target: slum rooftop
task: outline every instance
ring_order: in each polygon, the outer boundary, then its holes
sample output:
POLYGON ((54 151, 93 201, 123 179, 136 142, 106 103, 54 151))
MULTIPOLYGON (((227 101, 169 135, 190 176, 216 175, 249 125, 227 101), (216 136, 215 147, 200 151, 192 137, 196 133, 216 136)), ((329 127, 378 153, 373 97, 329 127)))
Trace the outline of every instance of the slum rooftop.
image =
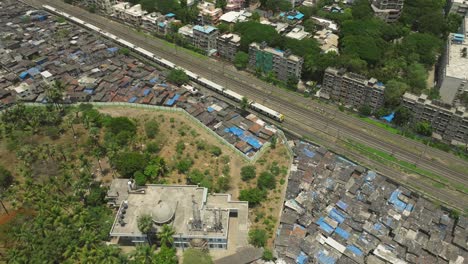
POLYGON ((61 21, 56 17, 42 10, 35 10, 21 3, 11 4, 0 2, 0 53, 0 64, 4 70, 0 74, 0 110, 18 101, 44 103, 48 102, 45 90, 53 80, 60 80, 66 87, 65 102, 122 102, 182 108, 201 123, 217 133, 221 137, 247 156, 254 156, 274 134, 276 130, 261 119, 254 115, 242 115, 236 107, 213 96, 205 96, 195 87, 188 85, 179 87, 166 82, 164 69, 160 69, 147 65, 136 59, 119 53, 120 47, 115 44, 71 23, 61 21))
POLYGON ((334 154, 321 147, 317 147, 297 140, 294 147, 295 157, 288 183, 285 202, 275 243, 275 248, 282 260, 287 263, 377 263, 466 263, 468 256, 467 250, 468 220, 463 215, 457 220, 450 217, 450 213, 437 206, 408 189, 376 173, 334 154))

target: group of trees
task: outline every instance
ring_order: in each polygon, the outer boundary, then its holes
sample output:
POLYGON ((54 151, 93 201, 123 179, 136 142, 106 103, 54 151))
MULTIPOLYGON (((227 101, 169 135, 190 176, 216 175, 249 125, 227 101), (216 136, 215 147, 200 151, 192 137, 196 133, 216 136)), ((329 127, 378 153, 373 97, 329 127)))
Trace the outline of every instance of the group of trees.
POLYGON ((198 16, 199 11, 196 5, 188 6, 187 4, 187 0, 167 0, 163 1, 153 0, 129 0, 133 4, 141 4, 142 8, 147 11, 151 13, 157 11, 163 13, 161 14, 166 14, 171 12, 176 14, 177 18, 181 20, 184 23, 188 23, 195 22, 198 16))
MULTIPOLYGON (((268 170, 262 172, 258 178, 256 188, 249 188, 241 190, 239 195, 239 199, 244 201, 248 201, 250 206, 256 206, 258 205, 267 198, 268 191, 276 189, 276 177, 280 174, 280 170, 277 164, 273 162, 268 170)), ((257 178, 256 167, 252 165, 248 165, 241 168, 241 179, 244 181, 248 181, 257 178)))

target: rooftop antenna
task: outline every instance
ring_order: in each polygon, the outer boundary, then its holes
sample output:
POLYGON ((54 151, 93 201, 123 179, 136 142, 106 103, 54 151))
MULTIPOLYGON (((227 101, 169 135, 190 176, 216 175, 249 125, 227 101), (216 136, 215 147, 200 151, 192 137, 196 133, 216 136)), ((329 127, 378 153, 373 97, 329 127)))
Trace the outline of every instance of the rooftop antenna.
POLYGON ((194 198, 194 195, 192 195, 192 204, 193 220, 191 224, 192 230, 202 230, 202 223, 200 215, 200 212, 198 208, 198 205, 194 198))

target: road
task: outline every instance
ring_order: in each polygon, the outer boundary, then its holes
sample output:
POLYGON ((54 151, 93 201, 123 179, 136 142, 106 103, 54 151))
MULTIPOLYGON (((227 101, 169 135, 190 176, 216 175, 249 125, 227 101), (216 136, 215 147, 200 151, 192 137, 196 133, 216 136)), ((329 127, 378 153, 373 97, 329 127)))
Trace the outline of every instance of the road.
MULTIPOLYGON (((354 157, 357 162, 374 163, 366 157, 348 149, 338 146, 337 139, 353 141, 387 153, 391 153, 398 159, 415 164, 420 168, 427 170, 444 177, 456 184, 468 186, 468 162, 460 159, 451 154, 438 150, 404 137, 397 135, 336 110, 336 107, 308 99, 298 94, 283 90, 266 83, 243 71, 238 71, 231 66, 222 62, 198 56, 194 56, 192 52, 173 46, 162 40, 148 37, 121 24, 91 13, 76 7, 65 4, 59 0, 24 0, 38 7, 42 4, 48 4, 73 15, 85 21, 101 28, 121 38, 138 45, 152 52, 200 75, 272 108, 285 114, 286 120, 281 126, 298 134, 309 136, 319 143, 342 154, 354 157)), ((380 172, 397 181, 407 178, 399 171, 391 166, 376 165, 373 168, 378 168, 380 172)), ((458 196, 445 201, 466 207, 467 195, 459 193, 458 196)), ((425 186, 417 186, 426 192, 444 196, 438 189, 426 184, 425 186)))

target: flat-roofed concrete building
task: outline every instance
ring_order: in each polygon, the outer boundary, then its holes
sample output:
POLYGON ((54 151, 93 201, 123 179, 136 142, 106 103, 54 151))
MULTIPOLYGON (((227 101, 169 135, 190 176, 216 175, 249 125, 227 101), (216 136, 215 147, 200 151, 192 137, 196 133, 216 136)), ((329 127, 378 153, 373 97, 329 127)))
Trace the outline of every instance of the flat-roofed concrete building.
POLYGON ((465 17, 462 27, 462 33, 453 33, 449 35, 446 47, 446 51, 443 56, 439 73, 438 84, 440 87, 439 94, 440 92, 441 99, 444 103, 453 104, 458 95, 462 94, 468 90, 468 17, 465 17))
POLYGON ((369 79, 361 75, 347 72, 344 70, 340 70, 333 68, 327 68, 324 75, 320 96, 326 98, 341 102, 346 105, 356 108, 366 105, 370 106, 374 110, 375 110, 383 106, 384 102, 384 85, 373 78, 369 79))
POLYGON ((113 6, 114 16, 115 17, 127 23, 138 26, 142 24, 142 19, 144 15, 146 15, 147 12, 143 10, 140 4, 135 5, 131 6, 131 4, 127 2, 122 2, 113 6))
POLYGON ((227 59, 231 61, 233 61, 238 50, 239 50, 240 44, 240 36, 236 34, 230 33, 228 34, 224 34, 218 37, 217 42, 217 46, 218 54, 222 57, 227 59))
POLYGON ((451 0, 450 2, 450 6, 449 13, 452 13, 457 14, 461 16, 465 16, 468 15, 468 1, 466 0, 451 0))
POLYGON ((112 182, 106 198, 109 204, 118 208, 117 214, 109 234, 116 244, 135 244, 147 242, 147 235, 140 232, 137 225, 138 218, 144 215, 150 215, 153 220, 153 226, 156 232, 164 225, 170 225, 175 229, 174 240, 174 245, 179 248, 204 247, 211 249, 233 249, 247 245, 248 229, 248 202, 232 201, 230 194, 208 194, 207 188, 190 185, 161 185, 151 184, 138 188, 132 180, 124 179, 116 179, 112 182))
POLYGON ((411 122, 415 123, 425 121, 429 122, 433 129, 433 136, 448 143, 456 145, 466 145, 468 142, 468 114, 465 107, 453 107, 449 104, 434 100, 429 100, 425 94, 419 96, 408 93, 403 94, 403 106, 407 108, 412 114, 412 118, 411 122))
POLYGON ((108 14, 112 13, 112 6, 116 4, 117 1, 115 0, 84 0, 83 2, 88 6, 94 5, 97 8, 105 13, 109 13, 108 14))
POLYGON ((404 0, 373 0, 371 6, 374 12, 374 15, 384 20, 385 22, 390 23, 396 22, 399 18, 403 9, 404 0))
POLYGON ((284 51, 277 49, 272 48, 267 46, 266 42, 263 42, 260 44, 254 42, 249 45, 249 66, 253 69, 260 69, 264 72, 268 72, 273 71, 278 79, 285 81, 292 76, 299 79, 301 76, 302 67, 303 63, 303 58, 292 54, 289 50, 284 51))
POLYGON ((217 38, 219 34, 219 32, 216 27, 210 26, 205 26, 197 25, 193 27, 193 44, 194 46, 203 50, 207 52, 208 54, 217 49, 217 38))
POLYGON ((219 20, 223 13, 222 9, 215 6, 215 4, 208 2, 200 2, 197 6, 200 11, 199 17, 200 16, 201 17, 201 21, 203 25, 208 25, 212 24, 213 25, 217 24, 219 20))

